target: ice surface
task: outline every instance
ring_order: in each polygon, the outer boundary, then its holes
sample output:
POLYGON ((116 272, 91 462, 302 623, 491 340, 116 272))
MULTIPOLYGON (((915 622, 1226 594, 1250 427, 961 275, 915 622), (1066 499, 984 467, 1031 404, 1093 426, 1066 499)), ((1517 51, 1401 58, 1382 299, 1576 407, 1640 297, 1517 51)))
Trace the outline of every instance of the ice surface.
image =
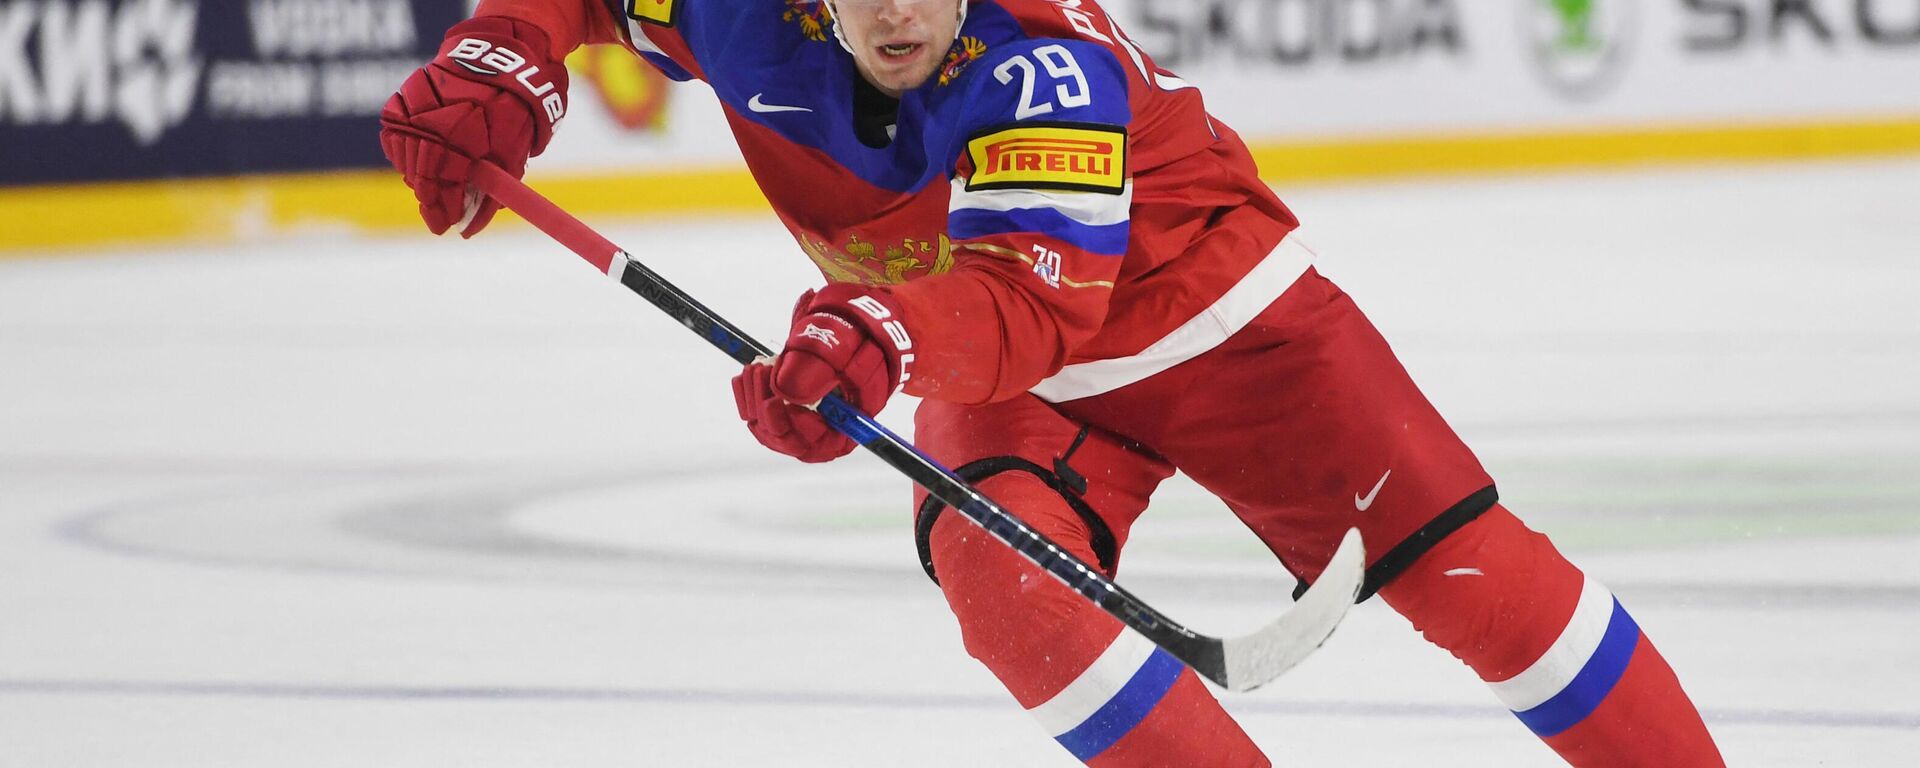
MULTIPOLYGON (((0 766, 1071 766, 960 646, 950 614, 914 564, 904 483, 864 457, 812 468, 764 454, 735 422, 726 382, 732 364, 531 230, 500 228, 475 241, 314 236, 261 244, 0 261, 0 766)), ((1920 749, 1920 302, 1920 160, 1285 189, 1326 272, 1354 295, 1498 478, 1506 501, 1622 597, 1679 670, 1736 766, 1909 766, 1920 749)), ((1281 765, 1550 767, 1555 761, 1468 673, 1377 602, 1360 606, 1322 652, 1274 686, 1224 700, 1281 765)), ((1283 609, 1289 580, 1224 510, 1189 485, 1172 485, 1137 529, 1121 580, 1183 622, 1222 635, 1251 629, 1283 609)), ((812 270, 771 219, 599 224, 613 239, 751 331, 772 338, 812 270)), ((904 431, 910 403, 884 415, 904 431)))

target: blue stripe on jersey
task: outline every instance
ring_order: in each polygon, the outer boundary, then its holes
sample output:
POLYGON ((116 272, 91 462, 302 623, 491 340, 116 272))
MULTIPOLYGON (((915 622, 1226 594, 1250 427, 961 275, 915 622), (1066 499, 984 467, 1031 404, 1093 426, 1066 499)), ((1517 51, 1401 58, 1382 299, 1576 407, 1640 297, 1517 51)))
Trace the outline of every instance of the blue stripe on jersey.
MULTIPOLYGON (((985 53, 963 65, 955 58, 956 77, 943 85, 937 76, 900 96, 896 138, 885 147, 867 147, 854 132, 852 96, 859 77, 850 57, 832 38, 812 39, 790 5, 772 0, 680 0, 674 27, 717 97, 733 109, 733 117, 756 125, 779 138, 826 155, 816 178, 761 178, 774 200, 857 179, 886 191, 917 194, 936 181, 950 180, 970 138, 983 131, 1019 124, 1024 111, 1046 106, 1045 119, 1125 127, 1132 123, 1129 70, 1119 54, 1092 41, 1080 39, 1035 39, 1012 12, 994 2, 975 2, 960 33, 987 48, 985 53), (762 113, 749 106, 757 95, 764 103, 801 107, 810 111, 762 113), (1008 69, 1005 82, 993 73, 1018 56, 1025 66, 1008 69), (1070 107, 1060 94, 1076 94, 1070 107)), ((738 139, 762 151, 785 152, 793 149, 757 131, 735 131, 738 139)), ((680 80, 690 69, 644 51, 641 56, 671 77, 680 80)))
POLYGON ((1587 718, 1602 702, 1622 677, 1640 639, 1642 631, 1616 598, 1607 629, 1593 655, 1563 690, 1544 703, 1524 712, 1515 712, 1516 716, 1542 739, 1558 735, 1587 718))
POLYGON ((956 241, 992 235, 1015 233, 1033 233, 1046 235, 1071 244, 1094 254, 1120 256, 1125 254, 1130 233, 1130 223, 1095 226, 1080 223, 1055 210, 1039 208, 1002 211, 962 209, 949 213, 948 236, 956 241))
POLYGON ((1082 762, 1088 761, 1106 750, 1136 727, 1166 695, 1186 667, 1164 649, 1156 648, 1150 657, 1112 699, 1076 728, 1055 738, 1058 742, 1082 762))
POLYGON ((639 52, 640 57, 659 70, 670 79, 680 82, 692 81, 695 77, 683 67, 666 55, 645 51, 639 52))

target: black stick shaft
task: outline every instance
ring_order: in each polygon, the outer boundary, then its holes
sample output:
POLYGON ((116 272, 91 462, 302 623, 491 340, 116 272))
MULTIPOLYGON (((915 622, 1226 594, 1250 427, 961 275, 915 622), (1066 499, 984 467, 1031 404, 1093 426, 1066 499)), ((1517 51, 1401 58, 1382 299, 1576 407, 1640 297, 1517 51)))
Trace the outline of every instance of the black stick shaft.
MULTIPOLYGON (((1224 685, 1224 663, 1219 657, 1218 645, 1176 623, 1028 525, 870 417, 835 395, 828 395, 817 408, 828 423, 1054 577, 1210 678, 1224 685)), ((617 257, 615 262, 626 261, 620 282, 741 364, 773 352, 644 265, 617 257)))
MULTIPOLYGON (((1192 632, 1155 609, 1031 527, 891 431, 835 395, 828 395, 817 407, 825 421, 1063 583, 1219 685, 1228 685, 1223 645, 1218 639, 1192 632)), ((496 199, 741 364, 774 354, 752 337, 505 172, 485 163, 479 165, 475 183, 496 199)))

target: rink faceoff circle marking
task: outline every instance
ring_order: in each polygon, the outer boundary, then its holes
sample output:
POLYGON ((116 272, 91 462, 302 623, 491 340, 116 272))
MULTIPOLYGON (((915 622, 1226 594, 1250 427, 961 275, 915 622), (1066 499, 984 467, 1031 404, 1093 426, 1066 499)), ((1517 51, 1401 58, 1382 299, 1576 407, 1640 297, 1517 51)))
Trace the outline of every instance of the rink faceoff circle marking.
MULTIPOLYGON (((732 468, 713 466, 631 471, 490 470, 447 467, 399 467, 390 471, 276 470, 207 490, 116 503, 68 518, 57 533, 63 540, 126 555, 260 569, 632 587, 719 588, 751 580, 756 589, 851 590, 867 593, 930 589, 913 560, 905 484, 877 467, 847 464, 753 472, 748 483, 732 468)), ((1771 461, 1611 464, 1567 460, 1515 470, 1536 501, 1529 519, 1575 547, 1680 549, 1691 545, 1920 532, 1920 484, 1888 474, 1898 468, 1771 461), (1770 482, 1780 496, 1770 501, 1723 499, 1714 488, 1770 482), (1611 494, 1595 476, 1643 483, 1611 494), (1606 518, 1604 527, 1585 522, 1589 516, 1606 518)), ((1163 493, 1139 527, 1125 578, 1169 592, 1267 604, 1288 578, 1225 510, 1195 489, 1163 493)), ((1697 604, 1920 607, 1920 584, 1794 582, 1762 584, 1615 579, 1639 600, 1667 597, 1697 604)))

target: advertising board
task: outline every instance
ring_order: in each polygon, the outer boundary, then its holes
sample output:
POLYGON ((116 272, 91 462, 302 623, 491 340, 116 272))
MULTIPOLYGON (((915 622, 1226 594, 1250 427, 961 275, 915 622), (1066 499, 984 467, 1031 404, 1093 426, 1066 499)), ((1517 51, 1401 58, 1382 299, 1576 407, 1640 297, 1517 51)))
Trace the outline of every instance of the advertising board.
POLYGON ((465 0, 0 0, 0 185, 207 176, 278 171, 361 168, 383 163, 375 133, 377 113, 398 82, 436 50, 442 31, 467 13, 465 0))

